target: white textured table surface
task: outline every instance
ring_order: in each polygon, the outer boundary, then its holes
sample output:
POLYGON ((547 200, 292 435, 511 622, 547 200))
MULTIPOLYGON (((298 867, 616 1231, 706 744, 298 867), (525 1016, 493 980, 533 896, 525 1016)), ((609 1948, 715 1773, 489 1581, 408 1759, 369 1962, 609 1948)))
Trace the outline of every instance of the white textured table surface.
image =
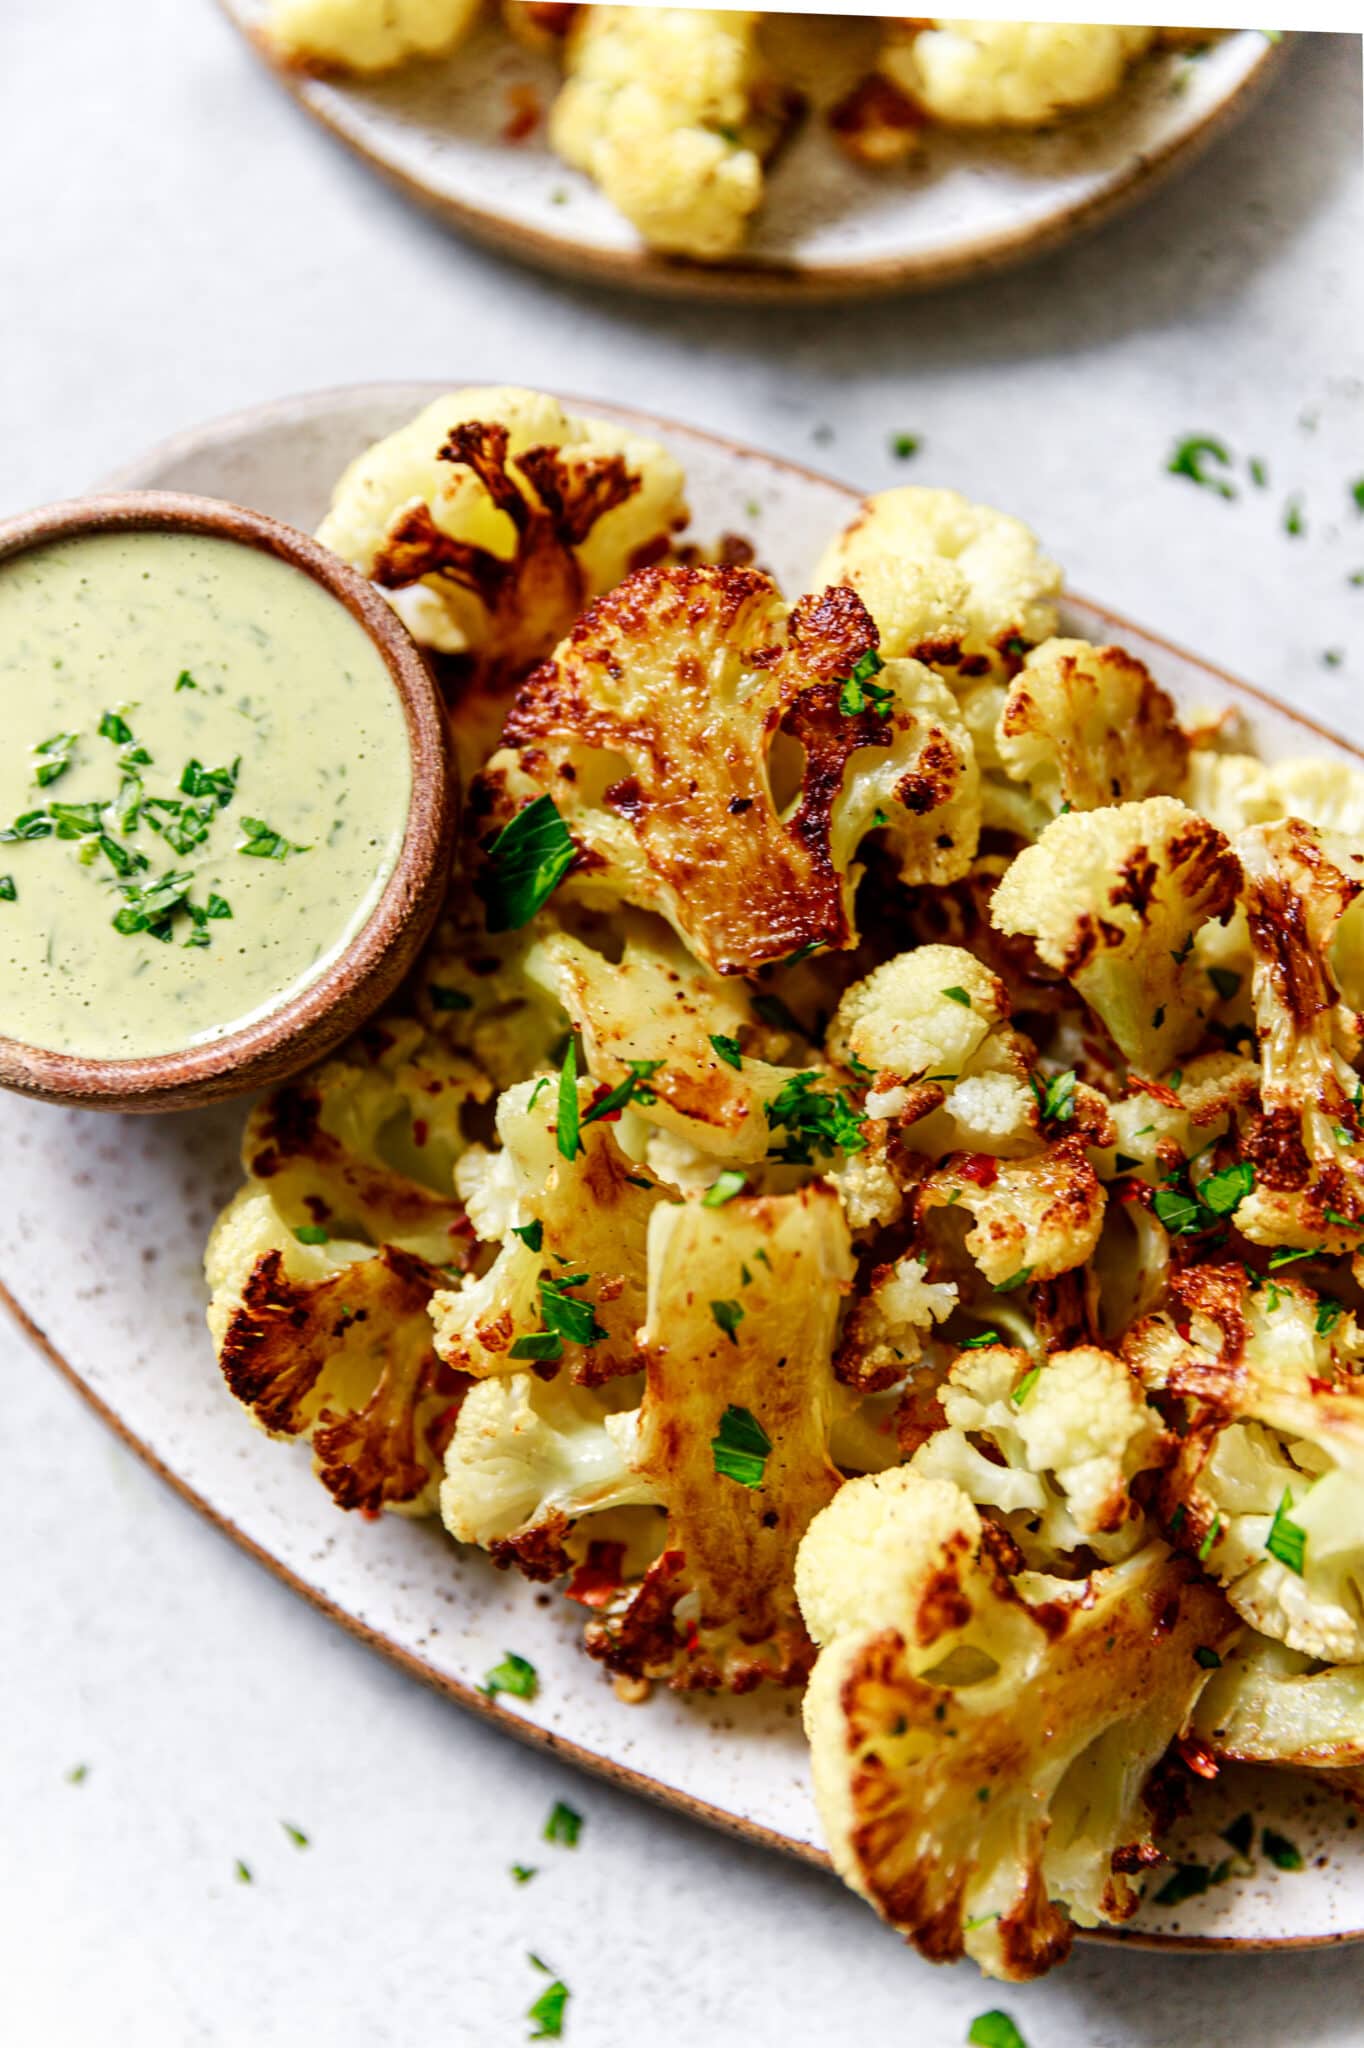
MULTIPOLYGON (((1364 659, 1364 528, 1346 489, 1364 471, 1359 42, 1313 38, 1252 122, 1136 216, 1038 269, 943 297, 798 315, 649 305, 557 286, 460 245, 410 211, 301 120, 202 0, 4 0, 0 28, 0 167, 8 199, 0 335, 0 513, 79 488, 153 440, 204 417, 306 386, 399 375, 539 382, 677 413, 867 483, 946 481, 1026 515, 1084 590, 1359 733, 1364 659), (1208 431, 1269 464, 1272 486, 1228 504, 1162 472, 1175 437, 1208 431), (905 468, 886 452, 891 432, 920 433, 924 452, 905 468), (1307 533, 1292 539, 1281 526, 1287 494, 1302 492, 1307 533)), ((332 1630, 196 1519, 104 1431, 41 1361, 7 1330, 0 1333, 7 1538, 0 1555, 5 1635, 0 1750, 0 2033, 25 2047, 435 2043, 481 2048, 525 2039, 537 1950, 572 1986, 566 2038, 581 2048, 734 2042, 800 2048, 853 2037, 950 2048, 984 2006, 1006 2005, 1033 2048, 1164 2048, 1361 2040, 1359 1952, 1207 1960, 1085 1949, 1052 1982, 999 1995, 971 1975, 921 1966, 836 1886, 606 1791, 487 1733, 332 1630), (548 1806, 562 1795, 588 1816, 576 1853, 538 1842, 548 1806), (525 1889, 506 1875, 513 1860, 541 1865, 525 1889)))

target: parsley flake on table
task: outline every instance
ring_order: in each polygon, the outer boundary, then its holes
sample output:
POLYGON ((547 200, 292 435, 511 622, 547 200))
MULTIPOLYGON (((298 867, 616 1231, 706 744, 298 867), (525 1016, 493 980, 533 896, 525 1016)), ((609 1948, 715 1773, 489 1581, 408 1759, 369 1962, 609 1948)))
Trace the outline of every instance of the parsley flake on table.
POLYGON ((281 1820, 280 1825, 293 1845, 300 1849, 305 1849, 311 1846, 309 1837, 306 1832, 290 1821, 281 1820))
POLYGON ((1292 1840, 1267 1825, 1261 1832, 1261 1849, 1278 1870, 1289 1872, 1296 1872, 1305 1869, 1305 1860, 1300 1849, 1292 1840))
POLYGON ((254 1882, 252 1873, 248 1865, 242 1859, 236 1859, 234 1867, 235 1876, 238 1883, 250 1885, 254 1882))
POLYGON ((481 1690, 489 1700, 494 1700, 502 1693, 528 1701, 533 1700, 538 1690, 538 1675, 533 1664, 517 1653, 507 1652, 501 1662, 486 1673, 481 1690))
POLYGON ((517 1863, 513 1863, 509 1868, 513 1880, 517 1885, 522 1886, 531 1881, 538 1873, 538 1867, 517 1863))
POLYGON ((1228 470, 1232 463, 1232 456, 1224 443, 1215 437, 1204 435, 1192 435, 1177 443, 1166 463, 1167 472, 1184 477, 1196 485, 1212 491, 1225 499, 1234 499, 1237 494, 1235 487, 1226 477, 1210 473, 1209 464, 1228 470))
POLYGON ((74 1766, 65 1773, 65 1781, 72 1785, 79 1785, 83 1783, 89 1774, 89 1766, 83 1762, 74 1766))
POLYGON ((1001 2010, 994 2009, 978 2015, 971 2023, 967 2036, 968 2048, 1027 2048, 1023 2037, 1012 2019, 1001 2010))
POLYGON ((901 432, 891 436, 890 446, 891 452, 897 460, 908 460, 919 452, 922 446, 922 437, 911 433, 901 432))
POLYGON ((578 1811, 563 1801, 556 1801, 549 1814, 543 1832, 543 1840, 565 1847, 576 1849, 584 1822, 583 1817, 578 1811))
POLYGON ((490 933, 521 929, 542 908, 574 862, 577 850, 552 798, 543 794, 517 813, 499 833, 488 851, 487 865, 477 884, 485 905, 487 927, 490 933))
POLYGON ((530 2007, 527 2017, 535 2025, 529 2040, 558 2039, 563 2035, 565 2010, 570 1993, 563 1981, 556 1978, 530 2007))
POLYGON ((1283 516, 1283 529, 1290 537, 1302 537, 1307 530, 1301 494, 1295 494, 1286 501, 1283 516))
POLYGON ((767 1458, 772 1448, 771 1440, 751 1412, 744 1407, 731 1405, 724 1410, 716 1436, 711 1441, 713 1468, 717 1476, 726 1477, 749 1489, 755 1489, 763 1484, 767 1458))

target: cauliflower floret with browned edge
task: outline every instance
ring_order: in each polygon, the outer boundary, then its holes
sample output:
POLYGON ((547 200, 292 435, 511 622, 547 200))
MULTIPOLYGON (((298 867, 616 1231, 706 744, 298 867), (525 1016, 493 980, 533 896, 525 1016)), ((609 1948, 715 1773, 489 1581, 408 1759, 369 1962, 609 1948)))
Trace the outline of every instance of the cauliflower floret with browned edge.
POLYGON ((948 1159, 919 1187, 916 1210, 921 1230, 959 1210, 974 1224, 964 1237, 965 1248, 990 1286, 1006 1292, 1031 1282, 1047 1282, 1086 1264, 1096 1248, 1102 1228, 1107 1196, 1087 1157, 1083 1138, 1074 1134, 1051 1143, 1029 1156, 1013 1160, 971 1155, 948 1159))
POLYGON ((634 8, 593 6, 582 9, 565 42, 566 81, 550 117, 550 138, 565 161, 588 174, 652 248, 713 262, 737 252, 763 196, 763 158, 778 138, 793 108, 774 88, 758 56, 756 13, 656 7, 634 8))
POLYGON ((304 68, 335 69, 370 75, 396 68, 411 59, 444 56, 466 37, 480 13, 481 0, 271 0, 267 31, 274 46, 287 61, 304 68))
POLYGON ((579 1519, 622 1507, 649 1506, 657 1497, 649 1481, 631 1469, 639 1385, 621 1381, 593 1390, 577 1386, 562 1372, 549 1382, 525 1372, 480 1383, 467 1394, 447 1451, 439 1501, 442 1518, 452 1538, 486 1548, 499 1565, 514 1564, 526 1577, 544 1581, 568 1572, 572 1560, 566 1543, 579 1519))
POLYGON ((820 1654, 804 1700, 817 1804, 836 1870, 886 1919, 933 1961, 971 1955, 988 1974, 1018 1980, 1039 1976, 1068 1953, 1074 1925, 1127 1919, 1137 1906, 1137 1891, 1125 1873, 1151 1859, 1151 1814, 1142 1796, 1150 1771, 1185 1727, 1208 1675, 1193 1651, 1220 1651, 1237 1628, 1224 1602, 1159 1542, 1076 1583, 1019 1571, 1011 1540, 985 1522, 959 1487, 902 1468, 849 1481, 808 1530, 797 1563, 797 1597, 820 1654))
POLYGON ((1207 1150, 1234 1129, 1238 1113, 1255 1102, 1261 1074, 1255 1061, 1237 1053, 1217 1051, 1193 1056, 1168 1083, 1141 1082, 1110 1107, 1114 1144, 1099 1168, 1102 1177, 1137 1175, 1154 1186, 1166 1177, 1171 1167, 1207 1150))
POLYGON ((645 1303, 646 1233, 650 1211, 667 1192, 649 1171, 622 1152, 610 1123, 589 1117, 598 1096, 594 1084, 579 1079, 571 1086, 581 1121, 573 1158, 566 1158, 560 1145, 561 1078, 542 1076, 505 1091, 496 1108, 501 1166, 474 1156, 460 1174, 480 1219, 490 1228, 504 1227, 501 1248, 487 1271, 438 1292, 431 1304, 438 1353, 453 1368, 480 1378, 565 1360, 574 1378, 590 1385, 640 1369, 636 1338, 645 1303))
POLYGON ((617 1087, 638 1069, 649 1068, 647 1089, 634 1100, 640 1118, 695 1147, 702 1183, 714 1176, 714 1163, 751 1165, 766 1157, 772 1137, 765 1107, 777 1098, 794 1070, 773 1064, 761 1054, 771 1034, 754 1012, 750 988, 736 977, 723 978, 699 965, 663 921, 628 913, 616 921, 614 936, 624 946, 610 957, 565 931, 549 931, 536 942, 527 961, 527 976, 552 996, 581 1035, 588 1066, 598 1080, 617 1087))
POLYGON ((761 1682, 799 1683, 813 1655, 796 1607, 793 1578, 796 1546, 814 1514, 829 1501, 840 1480, 828 1451, 837 1391, 830 1363, 836 1319, 853 1272, 846 1227, 833 1192, 816 1184, 790 1196, 738 1199, 710 1210, 696 1203, 660 1205, 649 1228, 649 1302, 643 1337, 648 1374, 630 1463, 668 1511, 665 1548, 640 1581, 624 1585, 587 1628, 587 1648, 618 1675, 666 1680, 674 1688, 749 1689, 761 1682))
POLYGON ((1179 795, 1185 780, 1189 748, 1170 697, 1157 684, 1143 663, 1116 646, 1094 646, 1081 640, 1051 639, 1029 652, 1006 697, 996 731, 996 749, 1005 774, 1026 786, 1048 813, 1090 810, 1161 794, 1179 795))
POLYGON ((1364 1090, 1353 1062, 1359 1055, 1361 1018, 1342 998, 1341 980, 1347 976, 1358 1000, 1358 963, 1342 940, 1357 935, 1359 914, 1354 907, 1364 893, 1364 852, 1292 819, 1246 829, 1234 843, 1245 877, 1243 897, 1252 953, 1252 999, 1261 1063, 1260 1109, 1243 1136, 1244 1149, 1254 1168, 1254 1185, 1234 1212, 1237 1227, 1256 1244, 1357 1253, 1364 1239, 1364 1090))
POLYGON ((538 917, 520 931, 488 933, 479 903, 466 888, 454 887, 447 898, 445 910, 409 984, 416 1011, 432 1040, 468 1058, 500 1091, 548 1065, 568 1026, 566 1013, 553 994, 527 972, 528 957, 549 922, 538 917))
POLYGON ((1214 1674, 1198 1704, 1193 1731, 1219 1759, 1314 1771, 1352 1769, 1364 1764, 1364 1663, 1325 1664, 1249 1630, 1214 1674))
POLYGON ((872 1268, 866 1287, 851 1307, 841 1333, 834 1369, 843 1383, 871 1393, 892 1386, 922 1359, 924 1340, 951 1315, 957 1304, 958 1288, 952 1281, 929 1281, 927 1261, 913 1253, 872 1268))
POLYGON ((525 683, 507 720, 503 744, 472 787, 469 809, 485 848, 528 802, 550 795, 574 843, 577 858, 559 887, 562 898, 613 911, 625 903, 664 916, 700 961, 720 974, 746 974, 815 948, 849 949, 856 941, 853 906, 859 844, 879 823, 907 881, 946 881, 965 870, 975 849, 979 819, 975 764, 951 695, 922 664, 878 660, 875 627, 853 592, 837 589, 787 608, 769 577, 747 568, 675 568, 641 570, 589 608, 553 656, 525 683))
POLYGON ((1191 958, 1199 927, 1231 912, 1241 880, 1240 865, 1223 835, 1174 798, 1160 796, 1135 803, 1061 815, 1008 868, 991 899, 991 920, 1002 933, 1032 938, 1044 963, 1064 974, 1097 1013, 1126 1057, 1149 1073, 1159 1073, 1196 1042, 1212 999, 1206 978, 1191 958))
MULTIPOLYGON (((317 538, 382 587, 420 643, 474 667, 466 692, 496 694, 552 649, 589 600, 615 585, 630 569, 663 555, 687 517, 681 466, 662 445, 612 421, 568 414, 548 395, 510 386, 460 389, 427 405, 415 418, 366 449, 341 475, 317 538)), ((491 715, 473 720, 485 749, 496 741, 491 715)), ((479 708, 460 699, 465 718, 479 708)))
POLYGON ((1095 1345, 1081 1345, 1036 1362, 1030 1353, 995 1345, 961 1353, 937 1395, 946 1425, 915 1450, 914 1470, 959 1485, 977 1506, 997 1509, 1030 1566, 1047 1571, 1065 1570, 1071 1555, 1083 1547, 1107 1564, 1129 1556, 1152 1533, 1130 1489, 1134 1476, 1163 1462, 1167 1439, 1139 1381, 1121 1359, 1095 1345))
POLYGON ((890 40, 879 61, 881 70, 938 123, 969 128, 1044 128, 1062 115, 1106 101, 1118 90, 1130 66, 1152 44, 1157 30, 1140 26, 979 21, 941 21, 917 25, 917 32, 902 33, 890 40))
POLYGON ((1332 1662, 1364 1661, 1364 1335, 1341 1305, 1280 1272, 1251 1283, 1242 1267, 1194 1266, 1170 1277, 1171 1307, 1135 1326, 1123 1341, 1123 1354, 1146 1385, 1184 1410, 1178 1456, 1163 1484, 1162 1507, 1170 1532, 1223 1586, 1232 1605, 1254 1628, 1300 1652, 1332 1662))
POLYGON ((903 485, 865 500, 854 520, 825 551, 812 578, 812 591, 843 583, 855 589, 876 622, 884 655, 914 657, 956 678, 1009 678, 1028 649, 1057 632, 1061 569, 1041 554, 1036 537, 1021 521, 948 490, 903 485))

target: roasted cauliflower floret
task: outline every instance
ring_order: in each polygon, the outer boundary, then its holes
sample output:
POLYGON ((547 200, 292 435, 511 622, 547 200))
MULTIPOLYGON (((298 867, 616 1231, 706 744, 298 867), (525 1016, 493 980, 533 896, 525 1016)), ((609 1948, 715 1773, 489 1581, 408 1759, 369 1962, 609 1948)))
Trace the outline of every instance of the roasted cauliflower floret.
POLYGON ((1231 837, 1252 825, 1297 817, 1324 831, 1342 833, 1357 842, 1364 842, 1364 773, 1337 756, 1302 757, 1266 763, 1253 756, 1197 747, 1190 754, 1184 799, 1231 837))
POLYGON ((983 1520, 959 1487, 904 1468, 849 1481, 808 1530, 797 1563, 797 1597, 820 1654, 804 1701, 817 1804, 836 1869, 932 1960, 971 1955, 989 1974, 1022 1979, 1039 1975, 1069 1951, 1073 1925, 1124 1919, 1136 1908, 1137 1894, 1126 1873, 1151 1859, 1151 1815, 1141 1796, 1149 1772, 1187 1723, 1207 1676, 1193 1650, 1227 1645, 1236 1626, 1224 1603, 1159 1542, 1073 1585, 1012 1569, 1013 1545, 983 1520))
POLYGON ((1124 1341, 1123 1352, 1146 1385, 1183 1408, 1179 1457, 1164 1481, 1162 1501, 1168 1529, 1222 1584, 1233 1607, 1259 1632, 1328 1662, 1364 1661, 1364 1340, 1353 1316, 1296 1280, 1275 1274, 1252 1286, 1242 1267, 1194 1266, 1171 1278, 1172 1308, 1138 1324, 1124 1341))
POLYGON ((1230 914, 1241 879, 1239 864, 1223 835, 1172 797, 1153 797, 1141 802, 1059 816, 1009 867, 992 897, 991 920, 1004 934, 1030 937, 1045 964, 1065 974, 1103 1021, 1124 1056, 1150 1073, 1160 1072, 1197 1040, 1212 997, 1206 977, 1192 960, 1194 936, 1208 920, 1230 914))
POLYGON ((1364 1764, 1364 1663, 1325 1665, 1268 1638, 1248 1632, 1212 1677, 1198 1705, 1194 1731, 1220 1759, 1315 1770, 1351 1769, 1364 1764))
POLYGON ((763 157, 774 144, 790 112, 758 60, 756 12, 592 6, 581 10, 566 44, 567 80, 551 114, 550 137, 565 161, 589 174, 651 247, 714 262, 738 250, 763 196, 763 157))
POLYGON ((529 973, 528 959, 549 921, 537 919, 520 931, 489 934, 476 899, 465 887, 452 887, 444 913, 410 983, 415 1007, 430 1037, 451 1051, 463 1054, 499 1091, 546 1067, 568 1031, 567 1014, 551 990, 529 973))
POLYGON ((591 1390, 576 1386, 562 1373, 547 1382, 528 1372, 476 1384, 466 1397, 448 1447, 439 1498, 442 1518, 452 1538, 487 1549, 499 1565, 514 1564, 531 1579, 553 1579, 568 1571, 572 1561, 565 1542, 579 1518, 622 1507, 649 1505, 656 1498, 649 1481, 630 1468, 636 1419, 623 1383, 591 1390))
POLYGON ((1353 972, 1353 960, 1338 958, 1340 933, 1364 887, 1364 855, 1293 819, 1248 829, 1234 842, 1245 875, 1244 902, 1252 952, 1252 999, 1260 1054, 1262 1115, 1254 1119, 1243 1140, 1255 1171, 1254 1188, 1236 1210, 1237 1227, 1256 1244, 1355 1252, 1364 1240, 1364 1089, 1351 1061, 1358 1055, 1361 1020, 1354 1009, 1342 1003, 1338 975, 1353 972))
POLYGON ((965 1235, 964 1247, 991 1286, 1006 1292, 1030 1282, 1046 1282, 1085 1264, 1093 1254, 1102 1229, 1106 1195, 1086 1155, 1083 1138, 1077 1135, 1059 1139, 1026 1158, 997 1160, 987 1154, 950 1158, 923 1182, 916 1200, 921 1227, 958 1210, 972 1218, 973 1226, 965 1235))
POLYGON ((957 1306, 958 1290, 954 1283, 929 1281, 926 1260, 910 1254, 872 1269, 865 1293, 859 1294, 843 1326, 835 1367, 842 1382, 867 1392, 889 1388, 922 1359, 924 1340, 932 1334, 935 1324, 945 1321, 957 1306))
POLYGON ((616 1087, 638 1069, 649 1068, 647 1088, 635 1104, 642 1119, 676 1135, 713 1162, 752 1164, 766 1157, 772 1132, 765 1110, 791 1078, 791 1069, 772 1064, 760 1055, 768 1032, 754 1012, 748 987, 734 977, 723 978, 700 966, 662 921, 628 914, 618 922, 625 943, 619 959, 605 956, 583 940, 562 932, 548 934, 532 949, 527 973, 560 1003, 582 1038, 588 1067, 602 1081, 616 1087))
POLYGON ((560 893, 591 907, 618 908, 623 902, 664 916, 703 964, 720 973, 748 973, 802 951, 855 944, 852 904, 858 846, 878 821, 907 881, 948 880, 966 869, 978 832, 977 777, 968 741, 949 692, 919 663, 879 663, 871 619, 851 591, 830 591, 787 610, 770 578, 753 570, 711 567, 642 570, 587 610, 569 637, 523 686, 505 726, 505 741, 473 788, 469 805, 486 844, 527 802, 552 796, 578 852, 560 893))
POLYGON ((660 557, 687 516, 682 469, 663 446, 606 420, 568 416, 550 396, 512 387, 462 389, 429 404, 411 422, 368 448, 342 474, 317 538, 384 588, 419 642, 473 666, 475 684, 495 692, 550 652, 589 600, 613 586, 634 566, 660 557))
POLYGON ((1186 776, 1189 748, 1170 697, 1157 685, 1144 664, 1117 646, 1096 647, 1079 640, 1053 639, 1030 651, 1008 690, 996 731, 996 750, 1005 774, 1026 786, 1048 812, 1091 810, 1162 794, 1179 795, 1186 776))
POLYGON ((370 75, 392 69, 415 57, 430 58, 445 55, 464 39, 479 15, 481 0, 272 0, 267 29, 273 44, 288 61, 302 67, 341 70, 370 75))
POLYGON ((1131 64, 1149 47, 1157 31, 1149 27, 992 21, 976 22, 941 21, 891 38, 879 61, 881 70, 938 123, 971 128, 1043 128, 1064 114, 1102 102, 1115 94, 1131 64))
MULTIPOLYGON (((1156 1083, 1141 1080, 1110 1108, 1114 1137, 1111 1172, 1123 1176, 1135 1173, 1154 1185, 1165 1179, 1171 1168, 1206 1152, 1235 1129, 1238 1113, 1257 1100, 1260 1077, 1257 1062, 1235 1053, 1220 1051, 1196 1055, 1177 1071, 1176 1081, 1156 1083)), ((1099 1168, 1104 1178, 1110 1177, 1110 1161, 1099 1168)))
POLYGON ((590 1082, 570 1083, 581 1121, 572 1159, 560 1147, 563 1081, 547 1076, 507 1090, 498 1102, 497 1129, 502 1151, 492 1159, 476 1154, 462 1169, 472 1215, 487 1229, 501 1228, 502 1246, 489 1270, 438 1292, 431 1304, 437 1350, 450 1366, 479 1378, 565 1361, 575 1379, 591 1385, 640 1369, 636 1338, 644 1312, 646 1234, 650 1210, 665 1192, 660 1183, 623 1153, 607 1120, 590 1120, 597 1092, 590 1082))
POLYGON ((747 1690, 764 1680, 795 1684, 804 1677, 812 1653, 794 1601, 795 1548, 814 1514, 829 1501, 839 1481, 828 1451, 836 1393, 830 1358, 838 1310, 853 1273, 846 1228, 834 1194, 816 1185, 791 1196, 739 1199, 711 1210, 694 1203, 661 1205, 650 1220, 649 1303, 644 1335, 648 1376, 630 1465, 668 1510, 666 1547, 639 1583, 625 1586, 587 1629, 587 1647, 616 1673, 667 1680, 673 1686, 747 1690))
POLYGON ((1021 521, 948 490, 906 485, 865 499, 855 519, 829 547, 816 569, 812 590, 845 583, 857 591, 876 623, 885 656, 909 656, 959 677, 1008 678, 1027 649, 1055 634, 1058 618, 1055 603, 1062 581, 1060 569, 1040 553, 1037 539, 1021 521))
POLYGON ((946 1423, 914 1452, 913 1468, 928 1477, 953 1481, 979 1506, 997 1510, 1030 1566, 1049 1571, 1066 1571, 1072 1554, 1084 1548, 1105 1564, 1129 1556, 1151 1532, 1130 1490, 1132 1478, 1162 1462, 1166 1442, 1158 1414, 1149 1405, 1141 1384, 1122 1360, 1094 1345, 1083 1345, 1037 1362, 1029 1353, 994 1345, 960 1354, 936 1395, 946 1423))

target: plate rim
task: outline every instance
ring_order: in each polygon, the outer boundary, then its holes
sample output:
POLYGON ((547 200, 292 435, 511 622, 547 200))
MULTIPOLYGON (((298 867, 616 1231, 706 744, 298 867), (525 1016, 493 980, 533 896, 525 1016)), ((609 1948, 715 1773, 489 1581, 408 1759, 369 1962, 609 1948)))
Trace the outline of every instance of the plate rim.
MULTIPOLYGON (((217 7, 252 53, 306 116, 409 201, 483 245, 560 277, 642 292, 654 298, 697 297, 740 303, 828 303, 850 298, 933 291, 974 278, 991 276, 1048 253, 1120 214, 1196 158, 1253 107, 1287 60, 1299 31, 1280 31, 1277 43, 1267 38, 1242 77, 1191 124, 1150 149, 1140 147, 1103 188, 1034 223, 977 234, 945 251, 806 267, 799 260, 762 262, 742 257, 715 265, 645 249, 617 251, 599 249, 508 219, 482 204, 439 190, 367 143, 309 91, 310 86, 335 82, 287 63, 258 25, 242 20, 235 0, 216 0, 217 7)), ((1226 33, 1264 35, 1260 30, 1241 28, 1226 33)))
MULTIPOLYGON (((195 1512, 295 1595, 391 1664, 504 1734, 604 1781, 736 1839, 831 1874, 828 1852, 713 1804, 530 1720, 435 1667, 384 1631, 351 1612, 270 1552, 172 1467, 93 1388, 0 1275, 0 1307, 104 1425, 195 1512)), ((454 381, 394 378, 331 386, 246 406, 162 438, 95 488, 121 488, 148 468, 279 419, 401 390, 432 394, 462 388, 454 381)), ((1315 1934, 1269 1938, 1128 1931, 1120 1927, 1075 1930, 1081 1939, 1152 1950, 1198 1954, 1324 1949, 1364 1940, 1364 1925, 1315 1934)), ((618 403, 554 393, 565 406, 603 413, 656 433, 680 435, 827 488, 856 506, 864 493, 815 468, 706 429, 618 403)), ((1119 633, 1130 631, 1228 687, 1235 696, 1252 698, 1291 723, 1364 761, 1364 747, 1256 686, 1075 591, 1070 598, 1097 614, 1119 633)))

